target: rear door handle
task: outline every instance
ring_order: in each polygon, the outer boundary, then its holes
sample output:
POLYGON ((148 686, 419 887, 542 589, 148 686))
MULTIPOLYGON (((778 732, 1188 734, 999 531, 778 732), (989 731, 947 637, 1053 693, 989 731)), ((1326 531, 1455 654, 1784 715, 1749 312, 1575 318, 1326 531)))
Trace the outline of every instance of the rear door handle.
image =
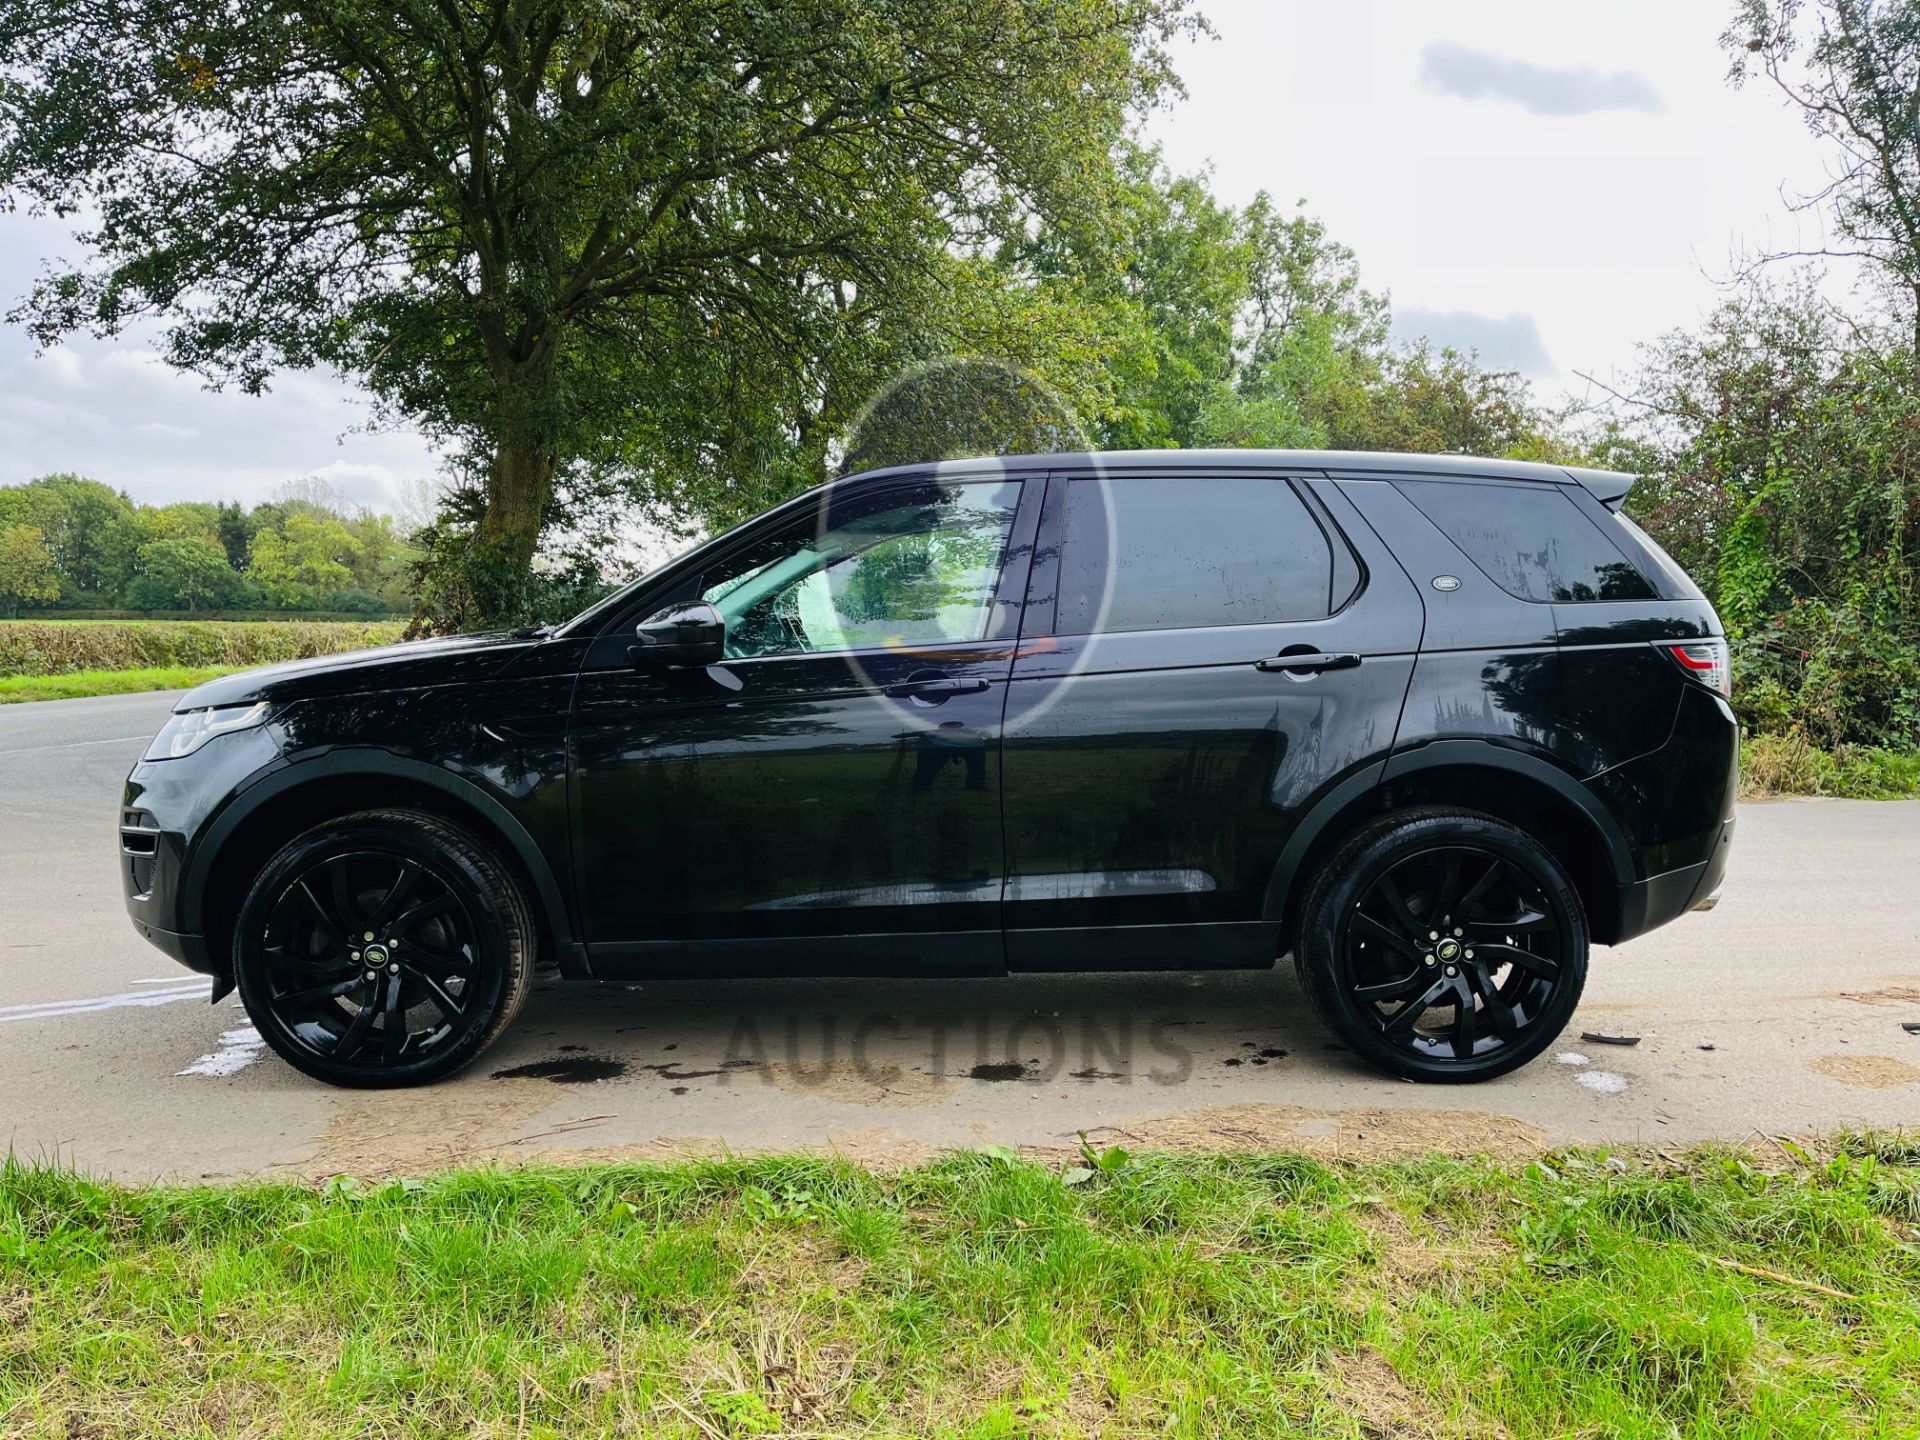
POLYGON ((1285 654, 1255 661, 1255 668, 1264 672, 1285 672, 1299 675, 1359 667, 1362 657, 1356 653, 1309 653, 1285 654))

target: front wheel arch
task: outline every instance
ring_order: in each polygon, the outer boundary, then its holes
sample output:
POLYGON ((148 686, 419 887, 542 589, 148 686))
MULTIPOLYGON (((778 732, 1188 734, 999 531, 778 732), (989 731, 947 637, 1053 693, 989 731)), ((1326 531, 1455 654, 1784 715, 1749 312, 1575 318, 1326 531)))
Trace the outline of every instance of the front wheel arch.
POLYGON ((266 861, 290 839, 316 825, 357 811, 403 807, 440 815, 489 845, 519 884, 532 914, 541 955, 558 959, 563 975, 583 974, 574 940, 578 933, 560 881, 535 840, 509 811, 480 787, 443 769, 381 751, 346 748, 287 765, 242 790, 208 827, 188 856, 184 887, 183 926, 206 937, 210 955, 229 964, 231 928, 242 898, 266 861))

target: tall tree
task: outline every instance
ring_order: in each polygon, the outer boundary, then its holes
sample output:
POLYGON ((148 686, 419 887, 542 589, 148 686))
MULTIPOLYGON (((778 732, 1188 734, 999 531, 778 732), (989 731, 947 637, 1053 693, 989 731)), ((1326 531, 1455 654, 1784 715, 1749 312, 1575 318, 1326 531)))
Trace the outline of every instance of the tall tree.
POLYGON ((1799 199, 1794 208, 1826 212, 1838 243, 1818 253, 1862 261, 1895 302, 1916 348, 1920 350, 1920 6, 1906 0, 1740 0, 1735 20, 1723 38, 1733 57, 1732 78, 1737 85, 1758 73, 1800 110, 1810 131, 1834 146, 1828 185, 1799 199))
POLYGON ((21 602, 56 600, 60 593, 59 578, 54 558, 38 528, 24 524, 0 527, 0 603, 4 603, 9 616, 16 615, 21 602))
POLYGON ((261 528, 252 541, 250 573, 277 606, 302 609, 317 608, 328 595, 345 589, 354 582, 353 564, 362 554, 362 545, 339 520, 302 511, 289 515, 281 529, 261 528))
POLYGON ((141 546, 136 556, 141 573, 128 588, 128 598, 137 608, 160 610, 181 609, 189 612, 221 606, 232 597, 240 583, 221 546, 205 538, 176 536, 151 541, 141 546))
POLYGON ((71 474, 55 474, 0 491, 0 524, 25 523, 39 529, 56 562, 63 592, 93 595, 110 604, 132 567, 134 552, 143 539, 134 507, 127 496, 102 483, 71 474))
POLYGON ((1187 0, 271 0, 185 5, 176 0, 10 0, 0 12, 0 187, 62 214, 86 214, 91 261, 43 281, 19 312, 43 341, 159 316, 173 364, 257 390, 278 366, 330 365, 366 381, 390 415, 404 416, 463 452, 474 483, 469 619, 510 613, 543 527, 564 517, 574 480, 614 476, 639 491, 700 466, 724 485, 762 464, 766 418, 789 440, 818 416, 825 382, 818 363, 848 331, 848 312, 908 304, 947 256, 1020 231, 1035 216, 1073 231, 1098 232, 1111 196, 1111 151, 1131 111, 1171 81, 1165 42, 1186 25, 1187 0))

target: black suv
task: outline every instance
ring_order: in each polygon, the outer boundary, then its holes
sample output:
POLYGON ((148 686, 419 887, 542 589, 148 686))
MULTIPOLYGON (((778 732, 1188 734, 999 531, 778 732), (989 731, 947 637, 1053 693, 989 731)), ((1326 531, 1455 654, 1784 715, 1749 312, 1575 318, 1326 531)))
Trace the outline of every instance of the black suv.
POLYGON ((120 838, 128 907, 142 935, 242 999, 265 1041, 300 1070, 340 1085, 399 1085, 440 1079, 470 1061, 513 1019, 540 961, 575 979, 792 974, 987 976, 1015 971, 1266 967, 1291 950, 1307 997, 1347 1044, 1381 1070, 1416 1080, 1481 1080, 1524 1064, 1557 1037, 1580 998, 1590 940, 1614 945, 1714 900, 1731 838, 1738 748, 1723 630, 1698 588, 1619 509, 1632 477, 1506 461, 1316 452, 1158 452, 1014 458, 887 470, 832 483, 707 543, 555 629, 426 641, 223 677, 189 693, 127 781, 120 838))

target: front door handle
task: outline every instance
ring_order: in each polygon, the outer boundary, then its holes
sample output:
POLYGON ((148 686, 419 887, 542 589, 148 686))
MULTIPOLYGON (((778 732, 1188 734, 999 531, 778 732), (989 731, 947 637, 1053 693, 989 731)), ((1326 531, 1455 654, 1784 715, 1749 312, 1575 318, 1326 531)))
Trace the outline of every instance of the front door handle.
POLYGON ((908 698, 928 703, 940 703, 954 695, 984 692, 990 688, 990 682, 982 678, 959 678, 919 675, 885 688, 883 694, 893 698, 908 698))
POLYGON ((1282 672, 1300 675, 1359 667, 1362 657, 1356 653, 1334 653, 1306 652, 1294 654, 1283 654, 1255 662, 1255 668, 1264 672, 1282 672))

